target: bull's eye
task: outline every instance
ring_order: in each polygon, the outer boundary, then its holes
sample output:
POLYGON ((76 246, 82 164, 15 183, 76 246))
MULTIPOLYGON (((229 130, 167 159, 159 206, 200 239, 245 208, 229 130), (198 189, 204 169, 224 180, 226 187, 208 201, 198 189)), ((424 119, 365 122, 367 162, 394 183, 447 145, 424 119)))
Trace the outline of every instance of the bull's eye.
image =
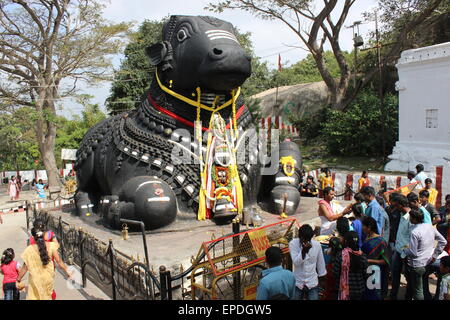
POLYGON ((185 30, 182 29, 178 31, 177 36, 178 41, 181 42, 185 40, 188 36, 185 30))

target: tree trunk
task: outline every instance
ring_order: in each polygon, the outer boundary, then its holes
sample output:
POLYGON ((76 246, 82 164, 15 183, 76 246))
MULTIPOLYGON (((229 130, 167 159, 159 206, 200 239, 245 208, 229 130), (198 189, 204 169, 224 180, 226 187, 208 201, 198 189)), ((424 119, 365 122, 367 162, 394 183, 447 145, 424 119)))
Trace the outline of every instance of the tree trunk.
POLYGON ((338 87, 337 87, 332 100, 331 103, 336 110, 344 111, 346 105, 345 102, 345 98, 347 95, 348 87, 349 85, 350 75, 348 74, 341 76, 340 83, 338 87))
POLYGON ((336 103, 337 99, 337 93, 338 89, 337 86, 336 81, 331 75, 327 68, 325 60, 324 60, 322 52, 320 50, 316 49, 317 50, 311 50, 312 54, 322 78, 327 86, 328 89, 330 94, 330 102, 333 106, 336 103))
POLYGON ((44 166, 46 170, 48 181, 49 188, 56 189, 61 188, 61 184, 58 170, 55 158, 54 151, 54 143, 50 146, 47 142, 39 145, 41 155, 44 166))
POLYGON ((36 105, 39 115, 36 124, 36 134, 42 159, 47 175, 49 188, 54 189, 61 189, 62 185, 60 179, 55 157, 54 152, 55 148, 56 130, 56 126, 53 119, 49 119, 45 115, 44 109, 45 110, 55 116, 56 112, 55 107, 53 102, 55 97, 54 94, 54 89, 49 89, 49 87, 39 90, 38 93, 40 98, 36 105))

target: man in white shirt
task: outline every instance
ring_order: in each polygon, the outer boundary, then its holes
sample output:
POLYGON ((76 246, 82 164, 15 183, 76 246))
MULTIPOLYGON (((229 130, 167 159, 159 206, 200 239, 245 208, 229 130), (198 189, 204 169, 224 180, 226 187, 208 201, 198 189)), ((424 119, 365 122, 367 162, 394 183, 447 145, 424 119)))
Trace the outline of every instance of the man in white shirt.
POLYGON ((427 265, 432 264, 442 252, 447 243, 446 239, 430 224, 424 223, 424 217, 423 212, 416 210, 412 210, 409 212, 410 216, 410 220, 413 225, 411 232, 411 236, 409 246, 403 250, 407 257, 407 261, 409 272, 408 284, 409 282, 413 291, 413 296, 415 300, 424 300, 423 287, 423 276, 425 273, 427 265))
POLYGON ((312 239, 314 232, 311 226, 307 224, 300 226, 298 238, 294 238, 289 244, 290 252, 294 268, 294 275, 296 279, 296 288, 299 300, 307 299, 310 300, 319 300, 319 277, 321 282, 323 281, 326 274, 326 270, 324 258, 321 245, 320 243, 312 239))
POLYGON ((411 184, 413 182, 419 182, 419 184, 416 188, 416 190, 419 190, 425 188, 426 185, 425 180, 428 178, 424 171, 424 167, 422 164, 418 164, 416 167, 417 175, 411 180, 411 184))

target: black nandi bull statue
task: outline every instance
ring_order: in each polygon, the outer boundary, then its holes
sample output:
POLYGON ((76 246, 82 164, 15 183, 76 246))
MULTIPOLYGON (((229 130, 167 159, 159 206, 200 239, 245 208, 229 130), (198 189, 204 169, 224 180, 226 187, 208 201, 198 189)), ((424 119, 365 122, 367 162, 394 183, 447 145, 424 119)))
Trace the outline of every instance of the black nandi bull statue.
POLYGON ((232 24, 215 18, 198 16, 172 16, 163 28, 163 42, 148 47, 146 51, 151 63, 157 70, 149 90, 137 108, 104 120, 91 128, 85 136, 78 151, 75 166, 78 182, 78 188, 75 198, 78 214, 85 216, 91 212, 99 213, 107 224, 114 228, 120 228, 120 218, 144 221, 146 229, 155 229, 169 224, 174 221, 178 210, 196 213, 199 219, 212 218, 219 222, 229 221, 241 211, 244 205, 249 206, 262 199, 269 199, 271 190, 273 210, 280 214, 283 196, 287 214, 292 214, 297 208, 300 198, 295 186, 300 182, 300 158, 297 145, 289 142, 284 143, 284 159, 270 176, 261 176, 261 166, 258 162, 258 145, 252 142, 256 136, 249 111, 239 96, 240 87, 251 74, 251 58, 238 43, 232 24), (246 160, 238 164, 237 155, 243 153, 238 150, 247 150, 246 160), (183 161, 183 155, 195 161, 183 161))

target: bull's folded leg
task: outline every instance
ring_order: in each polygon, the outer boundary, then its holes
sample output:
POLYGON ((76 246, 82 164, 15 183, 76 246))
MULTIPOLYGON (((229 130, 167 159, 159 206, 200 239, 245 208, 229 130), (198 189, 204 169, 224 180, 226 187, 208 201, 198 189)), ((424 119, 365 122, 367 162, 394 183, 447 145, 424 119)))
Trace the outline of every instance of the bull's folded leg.
POLYGON ((74 197, 76 206, 76 212, 78 216, 84 216, 92 214, 96 208, 97 202, 97 201, 96 197, 91 194, 88 193, 80 190, 78 190, 75 195, 74 197))
POLYGON ((117 229, 121 228, 122 224, 119 219, 126 219, 138 221, 143 221, 147 230, 159 228, 169 224, 175 220, 177 212, 177 201, 174 193, 170 186, 164 181, 158 178, 149 176, 138 176, 127 181, 123 186, 118 196, 110 196, 102 198, 101 207, 104 222, 112 228, 117 229))

